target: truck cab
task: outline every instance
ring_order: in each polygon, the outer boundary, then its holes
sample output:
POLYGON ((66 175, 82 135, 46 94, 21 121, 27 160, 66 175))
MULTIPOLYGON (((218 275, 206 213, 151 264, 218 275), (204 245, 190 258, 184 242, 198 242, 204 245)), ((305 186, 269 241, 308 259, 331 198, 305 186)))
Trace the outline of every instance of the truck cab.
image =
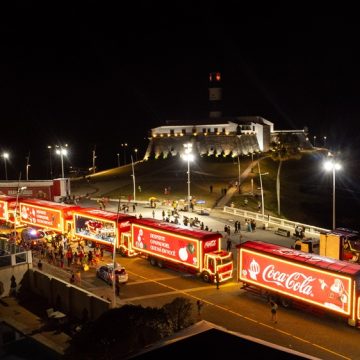
POLYGON ((204 254, 204 262, 201 276, 205 282, 214 282, 215 274, 218 273, 219 275, 219 281, 223 282, 232 278, 233 270, 233 264, 232 253, 227 252, 222 250, 216 251, 204 254))

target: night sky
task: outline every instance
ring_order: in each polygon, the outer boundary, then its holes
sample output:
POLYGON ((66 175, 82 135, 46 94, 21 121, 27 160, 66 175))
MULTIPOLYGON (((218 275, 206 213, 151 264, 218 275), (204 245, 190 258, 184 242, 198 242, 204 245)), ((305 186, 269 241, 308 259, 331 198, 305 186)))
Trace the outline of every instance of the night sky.
MULTIPOLYGON (((246 11, 239 2, 230 2, 227 8, 221 2, 209 1, 206 7, 199 7, 188 1, 173 1, 164 6, 138 1, 131 8, 118 2, 116 6, 94 1, 62 3, 40 6, 29 1, 19 3, 12 9, 1 11, 0 105, 1 131, 0 151, 9 151, 8 174, 10 180, 25 176, 25 158, 30 150, 30 178, 45 179, 49 174, 49 154, 47 146, 68 143, 71 154, 66 164, 86 168, 92 165, 92 151, 96 145, 97 164, 100 170, 117 165, 117 152, 122 153, 121 143, 127 142, 130 150, 137 147, 142 156, 148 143, 147 137, 149 128, 163 125, 166 120, 203 119, 208 116, 208 72, 221 70, 223 78, 223 116, 259 115, 275 123, 275 129, 301 129, 308 126, 311 140, 315 135, 319 146, 323 136, 327 136, 327 144, 335 149, 347 151, 358 142, 360 112, 359 105, 359 23, 347 14, 339 12, 335 15, 302 15, 295 11, 284 16, 274 9, 264 14, 246 11)), ((54 171, 60 174, 60 160, 53 155, 54 171)), ((4 179, 4 165, 0 159, 0 179, 4 179)))

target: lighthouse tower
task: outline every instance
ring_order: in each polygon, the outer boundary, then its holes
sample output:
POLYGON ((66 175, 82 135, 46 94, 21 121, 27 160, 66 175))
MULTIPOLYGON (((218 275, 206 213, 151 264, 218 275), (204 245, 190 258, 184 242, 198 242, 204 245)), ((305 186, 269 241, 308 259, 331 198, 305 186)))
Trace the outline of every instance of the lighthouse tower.
POLYGON ((222 97, 222 92, 221 73, 219 72, 211 72, 209 75, 209 101, 210 109, 209 114, 210 118, 217 118, 222 117, 221 105, 222 97))

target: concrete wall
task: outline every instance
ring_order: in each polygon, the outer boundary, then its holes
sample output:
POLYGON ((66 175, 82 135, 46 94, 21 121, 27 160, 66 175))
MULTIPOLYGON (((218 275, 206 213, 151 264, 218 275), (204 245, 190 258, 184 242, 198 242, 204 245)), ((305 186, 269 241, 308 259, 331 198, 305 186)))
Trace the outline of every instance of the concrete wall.
POLYGON ((24 279, 28 288, 33 292, 41 296, 47 300, 50 306, 55 308, 72 317, 82 319, 85 313, 89 320, 94 320, 106 311, 110 309, 111 305, 109 302, 81 288, 66 282, 36 269, 29 269, 27 275, 24 279))
POLYGON ((20 264, 16 266, 12 266, 2 267, 0 270, 0 298, 3 297, 8 296, 10 291, 10 280, 12 276, 13 275, 14 275, 18 286, 18 290, 23 284, 22 283, 22 279, 24 278, 24 274, 31 268, 32 268, 32 264, 26 263, 22 264, 20 264))

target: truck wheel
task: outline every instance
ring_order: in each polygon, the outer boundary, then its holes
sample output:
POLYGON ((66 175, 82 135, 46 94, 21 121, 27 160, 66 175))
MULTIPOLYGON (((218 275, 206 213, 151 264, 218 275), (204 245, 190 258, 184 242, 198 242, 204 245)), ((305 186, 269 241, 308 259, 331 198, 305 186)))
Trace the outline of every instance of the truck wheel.
POLYGON ((121 247, 119 250, 119 252, 122 257, 126 257, 126 252, 125 248, 121 247))
POLYGON ((164 266, 162 261, 160 260, 156 262, 158 263, 157 264, 159 268, 163 268, 164 266))
POLYGON ((203 281, 209 283, 210 281, 210 277, 209 273, 205 272, 202 274, 202 277, 203 281))
POLYGON ((152 266, 156 266, 157 264, 157 262, 155 258, 150 258, 150 263, 152 266))

